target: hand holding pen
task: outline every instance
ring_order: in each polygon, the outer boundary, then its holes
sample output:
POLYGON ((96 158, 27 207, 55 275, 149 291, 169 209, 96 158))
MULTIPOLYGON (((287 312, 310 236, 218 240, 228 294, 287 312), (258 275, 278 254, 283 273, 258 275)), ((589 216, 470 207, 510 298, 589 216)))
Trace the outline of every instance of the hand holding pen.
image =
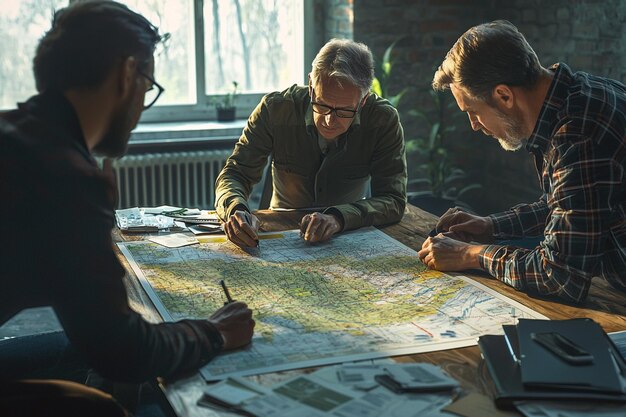
POLYGON ((241 210, 236 210, 227 220, 224 224, 224 231, 230 241, 243 248, 259 248, 259 238, 257 233, 260 225, 258 218, 247 211, 241 210))
POLYGON ((227 300, 222 307, 215 312, 208 320, 219 330, 224 342, 223 350, 229 350, 238 348, 246 345, 250 343, 255 325, 252 312, 245 303, 233 300, 224 280, 220 280, 220 284, 225 294, 227 300))

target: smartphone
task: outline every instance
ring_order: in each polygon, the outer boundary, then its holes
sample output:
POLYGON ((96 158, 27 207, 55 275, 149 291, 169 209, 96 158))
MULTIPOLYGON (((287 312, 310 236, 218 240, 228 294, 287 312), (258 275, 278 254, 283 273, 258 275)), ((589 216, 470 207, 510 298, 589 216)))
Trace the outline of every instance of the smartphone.
POLYGON ((547 332, 543 333, 531 333, 530 338, 563 360, 574 365, 584 365, 593 363, 593 355, 566 337, 556 332, 547 332))

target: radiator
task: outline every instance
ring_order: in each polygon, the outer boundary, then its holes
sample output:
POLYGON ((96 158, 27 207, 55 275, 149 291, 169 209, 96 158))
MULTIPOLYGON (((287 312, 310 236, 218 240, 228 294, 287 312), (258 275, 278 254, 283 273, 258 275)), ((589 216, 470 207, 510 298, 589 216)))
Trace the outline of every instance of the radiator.
POLYGON ((167 205, 207 209, 214 209, 215 181, 232 150, 220 150, 133 155, 129 155, 114 161, 112 165, 115 172, 119 195, 118 208, 167 205))

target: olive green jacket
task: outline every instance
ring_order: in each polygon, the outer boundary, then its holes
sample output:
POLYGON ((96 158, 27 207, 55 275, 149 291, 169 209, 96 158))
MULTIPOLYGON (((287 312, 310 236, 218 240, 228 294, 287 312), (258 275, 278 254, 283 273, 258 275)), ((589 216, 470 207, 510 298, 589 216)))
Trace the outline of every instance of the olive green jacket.
POLYGON ((398 222, 402 217, 406 203, 407 171, 403 132, 397 111, 385 100, 371 94, 346 133, 339 137, 326 155, 321 152, 314 123, 308 88, 294 85, 286 91, 267 94, 251 115, 235 148, 216 182, 216 209, 221 219, 226 219, 238 205, 245 205, 254 185, 260 181, 270 154, 272 162, 273 194, 269 208, 300 208, 323 207, 342 218, 345 231, 365 226, 398 222), (371 185, 371 197, 367 198, 368 185, 371 185))

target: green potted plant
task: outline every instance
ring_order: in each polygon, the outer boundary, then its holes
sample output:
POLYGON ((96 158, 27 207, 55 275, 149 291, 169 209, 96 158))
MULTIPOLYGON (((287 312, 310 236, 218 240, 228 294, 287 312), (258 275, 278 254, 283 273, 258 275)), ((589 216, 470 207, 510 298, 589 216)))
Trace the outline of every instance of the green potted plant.
POLYGON ((478 183, 467 184, 467 174, 460 168, 454 165, 445 142, 446 135, 456 130, 456 125, 449 122, 452 117, 448 111, 453 104, 447 99, 447 95, 433 90, 428 90, 434 102, 436 112, 434 116, 428 117, 425 113, 415 109, 409 111, 409 115, 419 118, 427 127, 427 136, 406 140, 407 158, 415 165, 414 174, 408 183, 408 198, 409 202, 434 214, 441 215, 450 207, 463 206, 471 210, 461 199, 464 194, 471 190, 483 187, 478 183))
POLYGON ((221 122, 231 121, 235 120, 236 112, 235 100, 238 94, 238 84, 235 80, 232 83, 232 90, 220 98, 215 101, 215 103, 217 114, 217 120, 221 122))
POLYGON ((392 96, 389 90, 392 73, 393 63, 392 52, 397 43, 407 37, 401 37, 393 42, 386 50, 381 60, 375 59, 375 72, 376 76, 373 81, 371 91, 380 97, 387 99, 391 105, 397 108, 401 99, 408 90, 408 86, 404 88, 398 93, 392 96))

